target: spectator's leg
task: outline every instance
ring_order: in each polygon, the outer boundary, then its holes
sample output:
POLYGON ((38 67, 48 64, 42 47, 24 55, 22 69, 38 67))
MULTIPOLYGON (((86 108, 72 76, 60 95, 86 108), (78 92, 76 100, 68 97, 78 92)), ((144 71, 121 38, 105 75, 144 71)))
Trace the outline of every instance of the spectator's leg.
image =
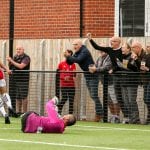
POLYGON ((95 121, 98 122, 103 118, 103 110, 102 105, 99 98, 98 93, 98 89, 99 81, 97 77, 92 77, 94 78, 86 78, 86 82, 90 95, 92 99, 95 103, 95 110, 96 114, 95 121))
POLYGON ((149 124, 150 124, 150 81, 149 83, 143 86, 144 90, 144 103, 146 104, 147 108, 147 118, 146 123, 149 124))
POLYGON ((108 90, 109 104, 108 103, 110 110, 110 111, 112 115, 111 119, 110 117, 110 122, 119 123, 120 121, 120 117, 119 119, 120 113, 120 107, 117 100, 115 92, 114 85, 112 84, 108 86, 108 90))
POLYGON ((68 90, 69 104, 69 114, 73 114, 74 102, 75 91, 75 87, 70 87, 68 90))
POLYGON ((124 108, 122 109, 124 110, 123 113, 124 117, 125 117, 123 121, 126 120, 128 120, 128 124, 129 122, 129 118, 132 118, 130 117, 132 113, 131 112, 130 103, 128 91, 128 87, 123 85, 122 87, 121 85, 122 98, 124 106, 123 104, 124 108))
POLYGON ((123 113, 125 118, 128 118, 128 115, 125 114, 128 114, 128 110, 124 107, 124 102, 123 101, 121 87, 121 82, 120 84, 121 80, 119 77, 115 76, 114 76, 113 80, 114 84, 115 92, 117 100, 122 112, 123 113))
POLYGON ((60 76, 59 69, 57 69, 56 72, 55 85, 55 94, 60 100, 60 76))
POLYGON ((68 99, 68 93, 67 89, 69 88, 66 87, 61 87, 61 96, 62 98, 59 104, 58 105, 58 113, 61 114, 62 112, 63 107, 66 102, 68 99))
POLYGON ((21 99, 17 99, 16 102, 16 113, 17 111, 18 115, 21 115, 21 111, 23 110, 21 110, 22 104, 22 100, 21 99))
POLYGON ((131 123, 135 124, 139 124, 140 122, 139 113, 137 101, 136 102, 137 96, 137 91, 138 87, 136 84, 135 86, 129 87, 128 88, 129 101, 130 105, 131 113, 131 123))
POLYGON ((28 101, 26 97, 25 99, 22 100, 22 113, 28 112, 27 111, 28 101))

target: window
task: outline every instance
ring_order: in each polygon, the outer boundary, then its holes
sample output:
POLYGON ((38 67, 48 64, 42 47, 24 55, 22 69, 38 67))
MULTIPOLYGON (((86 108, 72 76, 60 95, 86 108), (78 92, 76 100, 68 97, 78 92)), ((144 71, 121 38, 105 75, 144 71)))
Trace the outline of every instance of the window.
POLYGON ((119 17, 119 32, 120 36, 127 36, 125 37, 131 36, 129 37, 138 36, 144 36, 145 34, 145 0, 120 0, 120 7, 119 12, 120 10, 119 17))

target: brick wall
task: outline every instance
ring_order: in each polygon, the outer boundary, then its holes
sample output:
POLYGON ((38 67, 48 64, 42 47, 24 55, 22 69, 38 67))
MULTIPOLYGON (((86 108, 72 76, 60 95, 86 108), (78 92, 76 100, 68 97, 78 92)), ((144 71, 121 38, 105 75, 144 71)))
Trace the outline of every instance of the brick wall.
MULTIPOLYGON (((15 39, 39 39, 63 38, 80 37, 80 0, 22 0, 15 0, 15 13, 14 28, 15 26, 14 35, 15 39)), ((108 37, 113 35, 114 31, 114 1, 110 0, 84 0, 83 3, 83 37, 88 32, 92 32, 95 37, 108 37)), ((9 37, 8 33, 9 29, 9 0, 0 0, 0 6, 2 6, 0 10, 0 19, 4 22, 0 22, 0 29, 1 33, 0 35, 0 39, 8 38, 9 37)))
POLYGON ((9 37, 9 0, 0 0, 0 39, 8 39, 9 37))
POLYGON ((95 37, 109 37, 113 35, 114 35, 114 0, 85 0, 84 5, 84 20, 83 18, 84 26, 84 36, 87 32, 91 32, 95 37))

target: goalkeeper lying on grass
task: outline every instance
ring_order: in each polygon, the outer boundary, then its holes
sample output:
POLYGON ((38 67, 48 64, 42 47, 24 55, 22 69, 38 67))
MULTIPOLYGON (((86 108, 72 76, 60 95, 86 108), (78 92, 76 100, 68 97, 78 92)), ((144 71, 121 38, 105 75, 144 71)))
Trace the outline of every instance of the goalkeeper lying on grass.
POLYGON ((22 128, 20 129, 25 133, 63 133, 65 129, 66 126, 70 126, 75 124, 76 123, 76 119, 74 115, 71 114, 65 115, 62 117, 60 117, 60 116, 57 111, 58 111, 57 106, 56 106, 58 103, 58 98, 56 97, 54 97, 46 103, 46 106, 47 116, 41 116, 33 111, 27 112, 22 116, 21 121, 22 128))

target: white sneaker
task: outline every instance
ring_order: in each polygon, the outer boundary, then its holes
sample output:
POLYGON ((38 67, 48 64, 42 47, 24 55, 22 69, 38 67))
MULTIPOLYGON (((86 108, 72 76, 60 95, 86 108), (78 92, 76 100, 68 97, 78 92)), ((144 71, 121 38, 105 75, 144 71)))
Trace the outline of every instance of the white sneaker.
POLYGON ((119 116, 113 115, 110 119, 110 121, 108 122, 113 123, 120 123, 120 121, 119 116))
POLYGON ((123 118, 122 124, 129 124, 129 118, 123 118))
POLYGON ((37 132, 35 133, 39 134, 42 133, 43 128, 39 126, 37 129, 37 132))

